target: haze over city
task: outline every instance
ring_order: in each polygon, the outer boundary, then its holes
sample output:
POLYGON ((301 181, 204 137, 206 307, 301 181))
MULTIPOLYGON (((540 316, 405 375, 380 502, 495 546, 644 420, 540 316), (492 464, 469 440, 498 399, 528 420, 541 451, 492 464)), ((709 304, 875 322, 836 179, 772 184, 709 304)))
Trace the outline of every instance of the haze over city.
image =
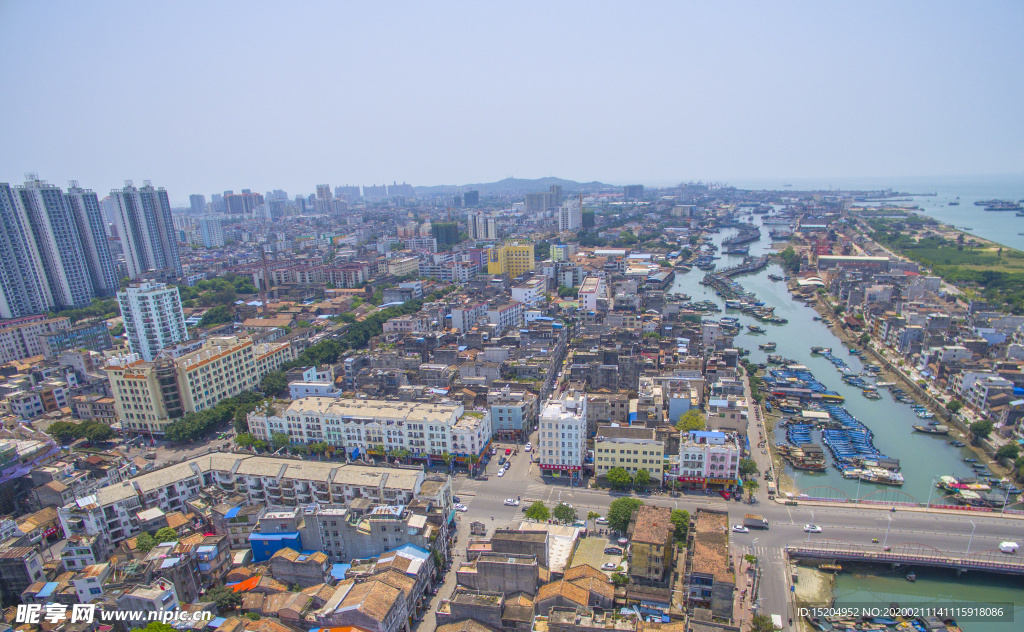
POLYGON ((733 3, 717 6, 688 3, 345 4, 333 3, 24 3, 0 3, 0 52, 6 97, 0 104, 7 149, 0 158, 0 180, 18 182, 28 170, 59 184, 71 178, 102 192, 121 185, 125 178, 151 179, 181 204, 189 193, 233 189, 311 191, 317 182, 454 184, 549 176, 614 183, 672 184, 684 179, 727 181, 740 179, 1002 174, 1024 173, 1024 124, 1018 112, 1024 86, 1015 78, 1024 58, 1019 42, 1024 5, 1006 2, 905 4, 733 3))

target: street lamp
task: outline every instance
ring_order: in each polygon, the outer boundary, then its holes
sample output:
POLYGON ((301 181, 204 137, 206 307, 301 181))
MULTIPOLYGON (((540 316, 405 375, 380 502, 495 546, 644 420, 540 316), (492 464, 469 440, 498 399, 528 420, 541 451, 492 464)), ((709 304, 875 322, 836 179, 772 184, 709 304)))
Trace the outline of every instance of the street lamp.
POLYGON ((861 484, 862 478, 859 475, 858 478, 857 488, 855 502, 857 504, 859 504, 859 492, 861 484))
POLYGON ((930 503, 933 491, 934 491, 935 485, 935 477, 932 477, 931 482, 928 501, 926 505, 926 509, 930 507, 930 503))
POLYGON ((890 526, 891 528, 892 517, 888 515, 886 516, 888 520, 886 532, 885 537, 883 541, 883 547, 884 549, 887 543, 887 538, 889 531, 890 526))
POLYGON ((967 548, 965 555, 969 555, 970 548, 976 528, 976 524, 972 521, 968 521, 972 524, 972 532, 968 543, 967 548))

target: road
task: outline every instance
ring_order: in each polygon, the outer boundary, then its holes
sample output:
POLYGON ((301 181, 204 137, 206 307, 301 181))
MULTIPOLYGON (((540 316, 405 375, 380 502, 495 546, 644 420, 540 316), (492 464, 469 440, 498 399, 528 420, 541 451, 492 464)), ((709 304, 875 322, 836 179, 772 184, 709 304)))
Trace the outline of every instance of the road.
MULTIPOLYGON (((784 550, 787 545, 802 542, 838 542, 867 547, 923 545, 948 553, 965 553, 970 543, 970 552, 993 555, 1001 541, 1021 538, 1022 522, 1010 518, 981 514, 956 515, 900 510, 799 505, 791 506, 764 500, 753 508, 745 502, 726 501, 719 496, 691 493, 675 498, 661 493, 643 497, 644 503, 671 508, 685 509, 692 514, 700 507, 729 511, 730 524, 741 524, 744 513, 757 512, 769 520, 771 528, 744 534, 730 533, 731 552, 735 560, 748 553, 756 556, 761 567, 760 613, 777 613, 788 619, 788 579, 784 550), (802 525, 812 523, 823 528, 820 534, 805 534, 802 525)), ((488 481, 480 481, 459 475, 454 481, 455 493, 468 508, 467 512, 458 514, 454 564, 464 561, 470 522, 476 520, 485 523, 489 535, 496 528, 516 526, 522 518, 522 507, 504 506, 505 499, 540 500, 552 509, 559 500, 572 504, 582 519, 592 510, 605 516, 611 502, 622 495, 603 490, 570 487, 544 482, 527 454, 521 448, 504 477, 497 477, 497 459, 487 466, 488 481)), ((442 598, 448 598, 456 584, 453 566, 420 627, 423 632, 433 632, 435 625, 434 614, 442 598)), ((763 487, 756 495, 765 496, 763 487)))

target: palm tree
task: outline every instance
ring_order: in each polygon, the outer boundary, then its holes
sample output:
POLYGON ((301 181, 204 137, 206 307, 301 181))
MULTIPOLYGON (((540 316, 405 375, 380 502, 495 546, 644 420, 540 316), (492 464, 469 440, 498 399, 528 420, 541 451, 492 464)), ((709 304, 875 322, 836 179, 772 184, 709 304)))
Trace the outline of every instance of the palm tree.
POLYGON ((468 457, 469 469, 469 474, 472 478, 474 469, 475 464, 479 462, 480 459, 478 455, 474 454, 470 454, 468 457))

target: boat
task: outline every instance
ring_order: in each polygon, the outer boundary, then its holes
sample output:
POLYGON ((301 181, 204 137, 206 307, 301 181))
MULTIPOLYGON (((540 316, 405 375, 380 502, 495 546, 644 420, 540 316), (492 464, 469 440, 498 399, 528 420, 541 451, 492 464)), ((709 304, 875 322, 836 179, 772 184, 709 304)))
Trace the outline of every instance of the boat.
POLYGON ((814 346, 810 348, 811 354, 818 354, 829 353, 831 352, 831 348, 822 347, 818 346, 814 346))
POLYGON ((912 571, 906 575, 906 577, 907 581, 911 582, 915 582, 917 578, 915 573, 912 571))
POLYGON ((915 431, 930 434, 945 435, 949 433, 949 427, 945 425, 935 425, 923 426, 915 425, 912 426, 915 431))
POLYGON ((968 463, 977 463, 979 459, 971 458, 962 458, 963 462, 968 463))
POLYGON ((954 200, 949 202, 947 206, 956 206, 960 205, 959 196, 954 200))
POLYGON ((818 569, 823 571, 834 572, 838 573, 842 571, 842 567, 839 563, 833 564, 823 563, 818 565, 818 569))
POLYGON ((775 351, 777 346, 775 342, 769 342, 758 345, 759 349, 767 351, 775 351))
POLYGON ((755 333, 765 333, 766 331, 765 329, 757 325, 748 325, 747 328, 750 332, 755 333))
POLYGON ((918 412, 917 417, 923 419, 928 419, 936 417, 933 413, 929 412, 918 412))
POLYGON ((766 275, 770 280, 775 281, 783 281, 783 277, 773 274, 766 275))

